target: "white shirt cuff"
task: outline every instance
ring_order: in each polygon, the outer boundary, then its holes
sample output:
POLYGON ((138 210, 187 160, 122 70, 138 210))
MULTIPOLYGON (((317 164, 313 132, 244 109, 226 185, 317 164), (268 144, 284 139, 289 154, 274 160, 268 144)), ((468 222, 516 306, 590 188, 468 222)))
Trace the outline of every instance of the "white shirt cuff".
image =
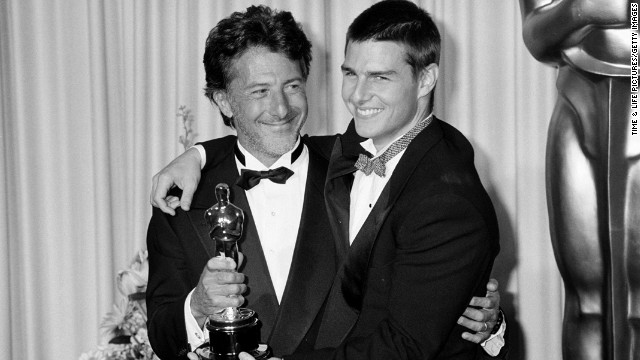
POLYGON ((481 345, 486 353, 494 357, 498 355, 505 344, 504 336, 506 329, 506 319, 504 319, 501 324, 499 329, 496 333, 491 335, 488 339, 481 343, 481 345))
POLYGON ((191 299, 194 289, 188 295, 185 301, 184 306, 184 313, 185 323, 187 335, 187 340, 191 347, 191 349, 195 349, 205 343, 209 338, 209 333, 207 329, 201 329, 198 324, 194 316, 192 315, 190 305, 191 299))
POLYGON ((200 166, 202 171, 206 163, 206 152, 203 146, 199 144, 197 144, 192 146, 192 148, 194 148, 199 152, 201 161, 200 166))

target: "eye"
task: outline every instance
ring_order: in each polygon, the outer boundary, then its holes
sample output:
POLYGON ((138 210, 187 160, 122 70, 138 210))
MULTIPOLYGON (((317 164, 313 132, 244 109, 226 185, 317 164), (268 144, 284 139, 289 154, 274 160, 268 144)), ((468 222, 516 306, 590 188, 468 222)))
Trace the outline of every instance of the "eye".
POLYGON ((377 81, 384 81, 389 80, 389 78, 385 76, 379 75, 375 76, 372 78, 377 81))
POLYGON ((301 83, 299 82, 294 82, 287 85, 286 90, 289 92, 296 92, 302 90, 303 87, 301 83))
POLYGON ((267 95, 269 91, 269 89, 267 88, 259 88, 252 91, 251 90, 251 95, 255 97, 262 97, 267 95))
POLYGON ((342 71, 343 75, 343 76, 350 77, 355 76, 355 73, 353 71, 345 69, 345 70, 342 71))

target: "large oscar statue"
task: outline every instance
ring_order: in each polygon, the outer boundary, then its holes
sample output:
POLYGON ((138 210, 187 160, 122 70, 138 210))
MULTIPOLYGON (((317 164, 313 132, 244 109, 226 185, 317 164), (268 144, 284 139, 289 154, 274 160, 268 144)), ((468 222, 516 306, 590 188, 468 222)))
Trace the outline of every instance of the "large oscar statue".
MULTIPOLYGON (((246 308, 238 308, 230 307, 221 310, 217 313, 210 315, 206 326, 209 331, 211 359, 222 360, 236 360, 240 352, 247 352, 258 360, 267 358, 270 354, 270 349, 265 345, 259 344, 260 339, 259 322, 254 311, 246 308)), ((230 202, 230 190, 227 184, 222 183, 217 185, 215 191, 217 203, 206 211, 204 217, 210 227, 210 237, 215 243, 217 256, 233 258, 238 265, 238 242, 242 235, 244 220, 244 214, 242 210, 230 202)))
POLYGON ((535 58, 558 68, 557 90, 558 98, 549 127, 546 160, 546 186, 551 235, 556 259, 564 281, 566 296, 563 330, 563 359, 597 360, 603 359, 622 360, 640 359, 640 134, 632 132, 630 93, 631 55, 630 0, 520 0, 523 22, 523 36, 526 45, 535 58))

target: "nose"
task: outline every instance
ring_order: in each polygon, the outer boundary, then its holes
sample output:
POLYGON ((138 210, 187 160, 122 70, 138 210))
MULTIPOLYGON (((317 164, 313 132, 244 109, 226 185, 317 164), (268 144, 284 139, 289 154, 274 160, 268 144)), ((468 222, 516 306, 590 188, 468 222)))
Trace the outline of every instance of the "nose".
POLYGON ((357 105, 364 103, 369 100, 370 96, 370 91, 369 86, 366 79, 359 78, 355 81, 350 98, 352 102, 357 105))
POLYGON ((289 99, 285 93, 281 91, 273 92, 273 96, 271 100, 270 107, 270 114, 280 119, 284 119, 290 111, 289 99))

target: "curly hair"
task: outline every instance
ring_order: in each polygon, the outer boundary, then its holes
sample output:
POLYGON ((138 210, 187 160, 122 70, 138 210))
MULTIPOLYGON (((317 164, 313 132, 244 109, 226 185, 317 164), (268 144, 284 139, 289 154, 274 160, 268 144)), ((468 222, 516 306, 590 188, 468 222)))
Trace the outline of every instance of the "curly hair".
MULTIPOLYGON (((228 17, 220 21, 210 32, 206 41, 205 51, 203 60, 206 78, 205 96, 215 103, 213 97, 216 91, 225 90, 233 78, 232 68, 232 62, 240 57, 250 48, 259 47, 267 49, 275 53, 281 53, 293 61, 299 62, 304 80, 308 77, 312 57, 311 50, 311 44, 302 30, 301 25, 297 23, 290 12, 274 10, 264 5, 248 7, 245 12, 235 12, 228 17)), ((232 120, 222 114, 225 125, 232 126, 232 120)))

